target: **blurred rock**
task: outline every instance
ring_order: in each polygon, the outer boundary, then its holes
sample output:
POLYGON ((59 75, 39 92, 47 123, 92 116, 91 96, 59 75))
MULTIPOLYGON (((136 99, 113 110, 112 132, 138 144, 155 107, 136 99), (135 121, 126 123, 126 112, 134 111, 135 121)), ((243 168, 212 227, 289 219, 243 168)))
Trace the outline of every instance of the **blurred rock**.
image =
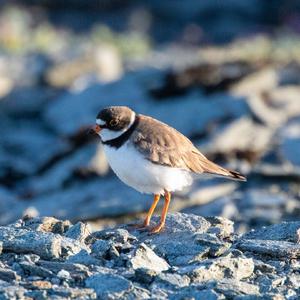
POLYGON ((279 148, 279 153, 283 159, 295 168, 299 167, 300 165, 300 158, 296 150, 294 149, 299 149, 300 143, 300 120, 299 118, 290 122, 286 125, 281 128, 279 134, 280 143, 279 148))
POLYGON ((204 91, 208 93, 225 90, 233 83, 239 80, 253 71, 253 67, 243 62, 236 61, 222 64, 200 64, 197 66, 194 65, 181 71, 174 72, 166 74, 164 81, 162 86, 151 90, 151 94, 156 98, 160 99, 185 94, 190 89, 197 87, 204 89, 204 91))
POLYGON ((239 158, 243 158, 252 162, 256 161, 258 159, 267 151, 270 146, 271 139, 274 132, 267 127, 266 127, 256 123, 248 117, 243 117, 233 122, 215 134, 210 143, 206 146, 205 151, 209 153, 221 154, 226 157, 234 156, 239 158), (255 143, 253 142, 255 139, 255 143))
POLYGON ((8 127, 7 125, 0 128, 1 137, 0 138, 0 143, 4 153, 1 154, 0 163, 1 169, 12 176, 12 173, 21 174, 33 174, 45 165, 57 155, 69 150, 69 146, 67 142, 46 131, 40 123, 30 122, 21 123, 15 123, 8 127))

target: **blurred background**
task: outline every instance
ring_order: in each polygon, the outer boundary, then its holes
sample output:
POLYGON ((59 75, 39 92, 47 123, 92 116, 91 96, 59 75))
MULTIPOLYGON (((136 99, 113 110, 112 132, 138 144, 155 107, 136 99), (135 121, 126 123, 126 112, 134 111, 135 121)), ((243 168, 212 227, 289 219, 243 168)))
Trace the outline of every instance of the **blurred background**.
POLYGON ((239 232, 285 220, 298 220, 300 212, 300 1, 234 0, 225 1, 209 0, 167 0, 163 1, 109 0, 88 1, 78 0, 54 0, 28 1, 0 1, 0 224, 7 224, 25 215, 36 216, 53 216, 64 219, 89 221, 96 229, 141 217, 152 203, 151 195, 142 195, 121 183, 109 169, 98 139, 86 135, 86 128, 93 123, 99 110, 107 105, 127 105, 139 112, 153 116, 173 126, 186 135, 212 160, 246 174, 249 182, 245 183, 214 179, 196 181, 191 188, 175 195, 171 204, 171 210, 198 214, 203 216, 218 215, 232 219, 239 232))

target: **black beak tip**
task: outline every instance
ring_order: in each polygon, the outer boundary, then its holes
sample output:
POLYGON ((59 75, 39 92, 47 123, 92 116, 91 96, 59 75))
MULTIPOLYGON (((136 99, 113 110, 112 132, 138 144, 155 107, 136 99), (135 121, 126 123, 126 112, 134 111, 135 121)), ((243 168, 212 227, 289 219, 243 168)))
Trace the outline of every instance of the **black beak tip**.
POLYGON ((86 134, 89 135, 95 134, 95 130, 92 128, 91 128, 87 130, 86 134))

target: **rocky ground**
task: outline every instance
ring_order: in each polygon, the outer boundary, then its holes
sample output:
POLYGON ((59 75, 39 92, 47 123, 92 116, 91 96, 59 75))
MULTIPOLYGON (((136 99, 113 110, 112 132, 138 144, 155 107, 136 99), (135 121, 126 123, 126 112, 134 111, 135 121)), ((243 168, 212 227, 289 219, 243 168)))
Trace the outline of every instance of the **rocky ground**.
MULTIPOLYGON (((300 234, 300 222, 288 222, 266 227, 238 236, 234 231, 232 221, 219 217, 209 217, 205 218, 191 214, 176 213, 168 215, 165 229, 161 234, 151 235, 146 231, 136 230, 133 223, 91 233, 86 223, 79 222, 73 225, 68 221, 63 221, 50 217, 21 219, 10 225, 0 227, 1 252, 0 259, 0 299, 161 299, 206 299, 210 300, 223 299, 262 299, 266 300, 299 299, 300 289, 300 234)), ((153 223, 159 220, 155 217, 153 223)))
POLYGON ((296 299, 299 292, 299 270, 298 223, 300 211, 300 104, 300 65, 299 4, 292 0, 274 5, 272 0, 261 5, 252 0, 223 2, 216 5, 215 1, 149 1, 147 5, 137 5, 137 1, 100 1, 101 8, 92 1, 68 0, 62 6, 60 1, 33 1, 27 6, 8 3, 0 9, 0 224, 1 262, 0 266, 1 292, 0 299, 27 298, 39 299, 60 298, 168 298, 181 299, 191 297, 202 299, 296 299), (246 183, 204 178, 195 182, 191 188, 173 195, 170 211, 180 213, 169 216, 167 230, 160 235, 151 236, 124 225, 141 216, 149 209, 152 199, 122 184, 110 170, 98 139, 86 135, 87 128, 93 124, 98 111, 106 105, 128 105, 139 113, 150 115, 171 125, 189 137, 200 150, 212 160, 226 167, 238 170, 249 178, 246 183))

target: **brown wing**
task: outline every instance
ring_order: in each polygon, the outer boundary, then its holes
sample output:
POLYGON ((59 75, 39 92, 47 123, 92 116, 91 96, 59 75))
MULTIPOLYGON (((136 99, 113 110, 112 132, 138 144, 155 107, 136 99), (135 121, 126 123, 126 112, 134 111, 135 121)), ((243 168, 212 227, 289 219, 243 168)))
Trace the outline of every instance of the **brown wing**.
POLYGON ((227 170, 210 161, 201 153, 197 149, 188 138, 173 128, 157 120, 147 116, 139 115, 140 121, 137 127, 131 137, 131 140, 137 149, 139 151, 149 160, 154 163, 167 166, 179 168, 196 173, 208 173, 231 177, 237 179, 243 180, 242 176, 236 172, 227 170))

